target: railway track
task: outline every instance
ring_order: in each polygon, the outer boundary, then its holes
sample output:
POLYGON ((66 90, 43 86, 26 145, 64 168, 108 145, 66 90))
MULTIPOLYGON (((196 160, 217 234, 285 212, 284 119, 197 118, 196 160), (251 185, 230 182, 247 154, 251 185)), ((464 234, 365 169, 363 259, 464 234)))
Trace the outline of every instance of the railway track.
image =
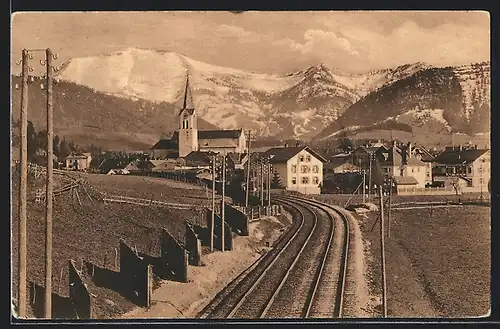
POLYGON ((332 214, 333 208, 308 199, 294 197, 276 196, 276 200, 284 206, 295 218, 292 227, 276 244, 273 249, 232 282, 220 293, 198 314, 199 318, 235 318, 244 319, 267 318, 337 318, 342 316, 342 302, 346 269, 348 241, 348 221, 341 213, 332 214))

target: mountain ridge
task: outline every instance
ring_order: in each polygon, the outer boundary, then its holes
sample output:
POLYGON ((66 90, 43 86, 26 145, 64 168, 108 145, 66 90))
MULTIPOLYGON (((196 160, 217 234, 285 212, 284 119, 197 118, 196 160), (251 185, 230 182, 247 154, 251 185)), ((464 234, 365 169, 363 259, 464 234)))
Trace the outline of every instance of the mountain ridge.
POLYGON ((195 105, 201 118, 223 129, 232 129, 240 127, 243 123, 261 137, 276 135, 285 138, 293 137, 303 139, 310 139, 338 117, 348 107, 357 100, 384 85, 402 77, 413 74, 428 64, 419 63, 402 65, 392 69, 374 70, 364 73, 348 73, 328 68, 325 64, 313 65, 305 69, 285 74, 272 74, 248 72, 243 70, 217 66, 198 61, 174 52, 132 48, 128 48, 124 50, 100 56, 69 59, 63 66, 56 78, 88 86, 99 91, 117 96, 148 100, 154 102, 162 101, 171 104, 179 104, 183 91, 186 76, 189 75, 190 83, 195 105), (99 75, 92 74, 97 70, 101 71, 99 75))

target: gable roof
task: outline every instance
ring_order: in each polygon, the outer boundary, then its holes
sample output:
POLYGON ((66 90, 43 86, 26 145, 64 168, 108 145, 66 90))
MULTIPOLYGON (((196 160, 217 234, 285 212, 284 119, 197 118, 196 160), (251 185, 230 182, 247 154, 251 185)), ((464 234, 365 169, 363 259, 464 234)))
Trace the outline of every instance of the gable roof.
POLYGON ((239 130, 199 130, 198 133, 198 140, 205 139, 239 139, 242 133, 242 129, 237 129, 239 130))
POLYGON ((440 164, 461 164, 474 162, 474 161, 484 154, 490 150, 486 149, 465 149, 460 150, 455 149, 453 150, 446 150, 441 153, 434 158, 434 162, 440 164))
POLYGON ((151 150, 155 149, 170 150, 177 150, 178 148, 178 142, 172 139, 160 139, 156 144, 151 147, 151 150))
POLYGON ((307 146, 300 147, 286 147, 272 148, 263 153, 264 157, 271 157, 270 163, 282 163, 287 161, 302 151, 305 150, 322 162, 327 162, 327 160, 321 155, 307 146))
POLYGON ((185 165, 190 166, 209 166, 211 162, 209 157, 209 153, 197 151, 193 151, 184 157, 185 163, 185 165))

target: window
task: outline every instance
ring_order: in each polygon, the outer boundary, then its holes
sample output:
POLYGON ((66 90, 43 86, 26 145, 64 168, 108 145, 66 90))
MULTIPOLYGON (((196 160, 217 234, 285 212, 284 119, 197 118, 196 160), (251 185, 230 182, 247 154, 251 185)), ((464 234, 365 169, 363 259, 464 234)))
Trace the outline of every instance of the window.
POLYGON ((295 185, 296 185, 296 179, 294 176, 292 179, 292 184, 295 185))
POLYGON ((414 168, 412 166, 411 171, 413 174, 414 172, 414 168))
POLYGON ((302 162, 304 161, 304 157, 302 154, 299 158, 299 161, 302 162))
POLYGON ((314 178, 313 176, 313 184, 318 184, 319 183, 319 179, 316 175, 314 178))
POLYGON ((417 167, 417 172, 420 172, 420 167, 417 167))
POLYGON ((297 167, 296 165, 292 165, 291 170, 292 173, 296 173, 297 167))
POLYGON ((310 155, 306 155, 306 162, 310 162, 311 160, 311 156, 310 155))
POLYGON ((468 167, 468 174, 471 174, 472 172, 472 167, 468 167))
POLYGON ((302 165, 301 168, 301 173, 309 173, 311 169, 310 167, 306 165, 302 165))
POLYGON ((319 167, 316 165, 313 166, 313 171, 314 173, 318 173, 319 171, 319 167))
POLYGON ((302 184, 309 184, 309 177, 302 177, 302 184))

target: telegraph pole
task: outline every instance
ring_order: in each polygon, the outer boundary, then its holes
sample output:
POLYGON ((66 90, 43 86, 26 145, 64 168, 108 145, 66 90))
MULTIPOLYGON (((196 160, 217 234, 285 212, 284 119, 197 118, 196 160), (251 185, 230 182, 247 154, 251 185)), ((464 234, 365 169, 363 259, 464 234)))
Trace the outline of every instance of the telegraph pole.
POLYGON ((363 174, 363 178, 362 185, 363 183, 362 194, 363 192, 362 200, 364 204, 365 202, 366 186, 365 187, 366 181, 365 183, 366 178, 365 180, 366 175, 366 171, 363 168, 362 172, 363 174))
POLYGON ((383 317, 387 317, 387 309, 386 278, 385 257, 385 253, 384 224, 383 193, 383 184, 380 184, 379 188, 380 204, 380 228, 381 250, 381 256, 382 278, 382 299, 383 313, 383 317))
POLYGON ((267 205, 269 206, 271 205, 271 201, 270 196, 271 198, 271 163, 269 158, 268 160, 268 178, 267 176, 268 192, 267 198, 268 200, 267 205))
POLYGON ((389 196, 388 215, 388 238, 390 238, 390 230, 392 211, 392 201, 393 185, 393 181, 391 177, 389 179, 389 196))
POLYGON ((221 251, 224 252, 225 250, 225 197, 225 192, 226 160, 226 154, 225 150, 223 154, 222 171, 222 192, 221 213, 221 251))
POLYGON ((23 49, 22 54, 22 82, 21 105, 21 111, 20 115, 21 121, 21 143, 20 166, 20 180, 19 203, 19 232, 18 278, 18 314, 20 318, 26 318, 26 283, 27 277, 26 263, 27 249, 26 245, 27 231, 26 229, 27 217, 26 203, 27 199, 27 119, 28 93, 28 50, 23 49))
POLYGON ((248 208, 249 200, 249 191, 250 185, 249 187, 250 177, 250 172, 251 162, 250 158, 251 156, 250 152, 251 134, 251 130, 249 130, 248 134, 248 138, 247 161, 247 169, 246 186, 246 190, 245 207, 248 208))
POLYGON ((260 164, 260 205, 263 206, 264 206, 264 163, 263 159, 261 159, 260 164))
POLYGON ((46 257, 45 262, 45 302, 44 315, 46 319, 50 319, 52 316, 52 221, 53 173, 53 80, 52 59, 53 55, 51 50, 47 47, 46 51, 47 81, 47 164, 46 189, 46 228, 45 237, 46 241, 45 248, 46 257))
POLYGON ((214 244, 214 228, 215 208, 215 195, 216 183, 215 179, 216 171, 216 156, 215 153, 212 157, 212 209, 211 218, 210 239, 210 251, 213 252, 214 244))
POLYGON ((369 164, 369 180, 368 195, 368 199, 371 200, 372 192, 372 155, 373 154, 369 153, 370 157, 369 164))

